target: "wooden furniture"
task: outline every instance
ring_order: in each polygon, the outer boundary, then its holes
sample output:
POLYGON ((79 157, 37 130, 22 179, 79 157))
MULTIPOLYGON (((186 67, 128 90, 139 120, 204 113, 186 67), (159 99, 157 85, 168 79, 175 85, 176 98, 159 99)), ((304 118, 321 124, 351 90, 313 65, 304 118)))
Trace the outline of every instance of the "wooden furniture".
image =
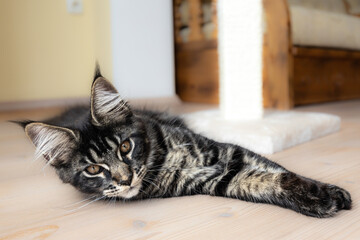
POLYGON ((217 44, 216 4, 216 0, 174 0, 174 24, 175 46, 175 60, 176 82, 176 91, 180 98, 184 101, 204 103, 219 103, 219 86, 218 67, 217 44))
POLYGON ((269 108, 288 109, 298 105, 348 99, 360 98, 360 51, 314 47, 308 47, 293 45, 291 37, 291 24, 288 4, 286 0, 263 0, 266 22, 266 31, 264 35, 263 68, 263 88, 264 106, 269 108))
MULTIPOLYGON (((263 104, 265 108, 290 109, 298 105, 349 99, 360 98, 360 51, 319 47, 300 46, 293 43, 291 30, 292 26, 289 7, 287 0, 263 0, 266 25, 263 42, 263 104)), ((216 1, 204 0, 174 0, 175 48, 176 74, 176 89, 177 93, 183 101, 206 103, 219 103, 219 87, 217 41, 216 12, 216 1), (214 25, 211 34, 204 32, 204 26, 210 21, 214 25), (204 17, 204 6, 211 6, 211 19, 204 17)))

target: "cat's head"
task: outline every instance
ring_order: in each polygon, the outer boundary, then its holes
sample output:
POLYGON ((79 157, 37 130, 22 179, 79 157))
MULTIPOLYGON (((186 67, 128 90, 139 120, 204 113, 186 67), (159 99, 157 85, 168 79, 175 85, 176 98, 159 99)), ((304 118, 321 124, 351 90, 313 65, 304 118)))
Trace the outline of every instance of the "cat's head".
POLYGON ((81 116, 76 116, 65 125, 57 126, 39 122, 27 122, 23 124, 27 135, 35 145, 38 156, 43 156, 49 164, 55 168, 60 178, 66 183, 70 183, 82 192, 108 197, 117 197, 125 199, 129 199, 138 195, 141 187, 143 178, 147 171, 146 164, 149 153, 149 143, 143 122, 136 117, 126 102, 120 96, 112 84, 101 76, 95 78, 92 87, 90 109, 81 116))

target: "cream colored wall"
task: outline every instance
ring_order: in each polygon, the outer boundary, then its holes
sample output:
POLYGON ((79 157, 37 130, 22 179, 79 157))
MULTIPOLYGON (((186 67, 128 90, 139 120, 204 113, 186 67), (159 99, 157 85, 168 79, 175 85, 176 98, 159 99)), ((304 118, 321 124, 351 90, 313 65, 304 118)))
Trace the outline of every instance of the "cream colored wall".
POLYGON ((104 76, 110 80, 113 80, 113 68, 112 70, 113 62, 112 56, 111 35, 111 31, 110 0, 93 0, 94 4, 93 6, 94 12, 93 22, 94 24, 94 44, 95 56, 97 60, 101 66, 101 71, 104 76))
POLYGON ((0 44, 1 48, 0 63, 0 102, 12 102, 16 101, 82 97, 88 96, 96 58, 101 64, 103 64, 104 72, 111 78, 110 17, 109 0, 83 0, 84 10, 82 14, 74 15, 67 12, 65 0, 0 0, 0 44), (102 23, 108 25, 101 28, 102 23), (109 46, 101 47, 104 43, 109 46))

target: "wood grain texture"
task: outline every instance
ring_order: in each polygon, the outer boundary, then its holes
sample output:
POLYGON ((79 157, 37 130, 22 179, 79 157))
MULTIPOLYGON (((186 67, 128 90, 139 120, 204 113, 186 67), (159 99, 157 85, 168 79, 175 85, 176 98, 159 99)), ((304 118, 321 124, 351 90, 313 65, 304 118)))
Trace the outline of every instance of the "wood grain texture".
POLYGON ((291 24, 289 16, 289 10, 286 1, 279 1, 263 0, 266 19, 266 31, 264 35, 263 58, 263 89, 264 107, 283 109, 288 109, 296 105, 310 104, 315 103, 360 98, 360 90, 358 77, 360 74, 360 52, 351 50, 323 48, 315 47, 293 46, 291 39, 291 24))
POLYGON ((212 41, 206 44, 197 42, 191 43, 187 43, 186 46, 179 46, 176 51, 175 57, 176 67, 176 92, 183 101, 215 104, 219 103, 219 94, 218 61, 217 46, 216 41, 212 41))
MULTIPOLYGON (((354 201, 353 210, 340 212, 336 217, 329 219, 319 219, 307 217, 285 209, 270 205, 245 202, 234 199, 204 196, 194 196, 164 199, 156 199, 136 202, 118 203, 103 201, 87 204, 91 201, 81 202, 85 197, 69 185, 62 184, 52 169, 48 167, 43 170, 44 164, 42 160, 32 161, 34 149, 20 128, 9 123, 0 122, 0 239, 205 239, 320 239, 360 239, 360 187, 360 160, 360 100, 315 106, 301 107, 295 110, 332 113, 342 117, 342 127, 339 132, 292 148, 268 157, 281 164, 288 169, 308 177, 335 184, 349 190, 354 201)), ((0 113, 0 120, 23 118, 40 119, 54 114, 58 109, 0 113)), ((202 105, 186 104, 176 104, 175 112, 182 113, 191 109, 202 109, 202 105)), ((157 108, 166 108, 167 104, 164 100, 157 108)), ((203 109, 210 107, 204 105, 203 109)))
POLYGON ((216 1, 212 1, 212 21, 214 24, 214 30, 210 39, 206 39, 202 30, 203 21, 202 20, 203 16, 201 4, 201 0, 188 1, 189 7, 189 22, 188 26, 190 30, 187 42, 183 41, 180 35, 181 23, 180 19, 179 6, 184 1, 178 0, 174 0, 174 18, 175 52, 175 68, 176 92, 181 100, 188 102, 215 104, 219 104, 219 77, 218 64, 217 39, 216 1))
POLYGON ((289 11, 286 0, 280 0, 276 1, 270 0, 263 0, 264 11, 265 15, 266 24, 263 42, 263 104, 265 108, 288 109, 292 108, 294 104, 293 99, 293 59, 290 51, 292 46, 290 20, 289 11))
POLYGON ((330 58, 349 59, 360 59, 360 51, 350 50, 341 49, 323 48, 313 47, 295 46, 295 44, 292 48, 292 54, 296 57, 305 57, 326 58, 330 58))
POLYGON ((299 105, 312 103, 333 101, 360 98, 360 52, 354 51, 339 50, 297 47, 293 49, 294 55, 294 101, 295 105, 299 105))
POLYGON ((206 38, 203 31, 202 27, 204 26, 204 17, 203 8, 202 4, 206 2, 211 2, 211 12, 212 10, 211 20, 214 25, 214 28, 210 40, 217 40, 217 8, 216 10, 217 4, 217 0, 193 0, 187 1, 188 5, 188 20, 186 26, 181 20, 181 13, 180 6, 187 0, 173 0, 173 6, 174 28, 174 37, 175 43, 198 42, 198 41, 206 43, 206 38), (183 27, 187 27, 190 29, 188 37, 186 42, 184 42, 181 36, 180 32, 183 27))

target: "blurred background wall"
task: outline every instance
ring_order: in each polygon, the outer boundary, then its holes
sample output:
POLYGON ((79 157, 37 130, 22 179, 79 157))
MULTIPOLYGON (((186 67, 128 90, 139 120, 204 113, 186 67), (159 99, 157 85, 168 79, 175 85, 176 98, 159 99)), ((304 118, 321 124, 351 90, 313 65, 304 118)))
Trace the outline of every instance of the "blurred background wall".
POLYGON ((1 78, 0 83, 0 102, 12 102, 17 101, 83 97, 88 96, 96 59, 101 63, 103 73, 110 78, 112 77, 110 24, 110 2, 106 0, 83 0, 83 12, 79 14, 68 14, 65 1, 53 0, 0 0, 0 44, 1 48, 0 65, 1 78))
POLYGON ((110 0, 111 14, 111 27, 113 71, 113 80, 115 85, 122 96, 127 99, 136 98, 148 98, 169 97, 175 95, 174 64, 173 12, 172 1, 166 0, 110 0))
POLYGON ((173 15, 172 2, 167 0, 157 0, 153 1, 141 0, 41 0, 0 0, 0 26, 1 30, 0 45, 1 49, 0 62, 0 109, 6 109, 36 107, 44 106, 44 101, 49 100, 47 106, 74 102, 78 99, 85 99, 89 94, 96 60, 100 64, 103 75, 114 83, 124 97, 131 98, 166 97, 175 96, 173 25, 173 15), (68 2, 82 5, 82 11, 78 13, 70 13, 67 8, 68 2))

